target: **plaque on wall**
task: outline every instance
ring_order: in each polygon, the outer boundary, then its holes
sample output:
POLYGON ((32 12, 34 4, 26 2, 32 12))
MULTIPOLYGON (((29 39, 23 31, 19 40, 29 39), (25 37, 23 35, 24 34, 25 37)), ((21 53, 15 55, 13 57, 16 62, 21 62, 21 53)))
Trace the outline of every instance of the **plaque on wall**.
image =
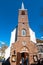
POLYGON ((16 55, 12 55, 12 62, 16 62, 16 55))

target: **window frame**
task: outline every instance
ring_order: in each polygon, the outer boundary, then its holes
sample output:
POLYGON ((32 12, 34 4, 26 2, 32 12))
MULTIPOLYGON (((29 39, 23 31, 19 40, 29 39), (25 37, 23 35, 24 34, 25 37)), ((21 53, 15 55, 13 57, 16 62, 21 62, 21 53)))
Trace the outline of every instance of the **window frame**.
POLYGON ((39 52, 43 53, 43 45, 38 45, 38 48, 39 52))
POLYGON ((23 28, 21 32, 22 36, 26 36, 26 30, 24 29, 23 28))

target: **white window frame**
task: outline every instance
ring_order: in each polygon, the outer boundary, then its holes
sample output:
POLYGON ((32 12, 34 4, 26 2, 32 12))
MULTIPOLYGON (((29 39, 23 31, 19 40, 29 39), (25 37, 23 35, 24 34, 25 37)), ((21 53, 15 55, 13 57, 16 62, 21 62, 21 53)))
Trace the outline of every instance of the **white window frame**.
POLYGON ((24 29, 22 29, 22 36, 26 36, 26 30, 24 29))

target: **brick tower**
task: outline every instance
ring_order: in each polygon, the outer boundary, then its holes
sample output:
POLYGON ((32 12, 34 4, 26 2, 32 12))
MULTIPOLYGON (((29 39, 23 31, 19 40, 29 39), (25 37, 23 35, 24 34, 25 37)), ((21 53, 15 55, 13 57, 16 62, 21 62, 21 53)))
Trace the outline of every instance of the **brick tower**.
MULTIPOLYGON (((24 41, 26 40, 23 40, 24 38, 27 39, 27 37, 29 41, 30 39, 29 40, 30 36, 29 32, 28 19, 28 14, 27 16, 28 12, 27 14, 27 9, 24 9, 24 6, 22 2, 22 8, 20 9, 19 10, 18 23, 18 37, 21 38, 22 38, 22 41, 24 41)), ((21 39, 19 39, 19 40, 20 40, 21 39)))
MULTIPOLYGON (((12 43, 11 50, 11 54, 10 52, 11 56, 10 58, 11 64, 12 65, 20 65, 20 61, 23 57, 25 59, 27 55, 28 59, 28 64, 34 63, 33 56, 38 54, 36 53, 38 52, 37 49, 36 44, 31 41, 30 40, 30 34, 28 22, 28 16, 27 9, 24 8, 24 4, 22 2, 22 6, 20 10, 19 8, 18 22, 17 32, 16 35, 16 39, 15 43, 12 43), (34 50, 34 51, 33 52, 33 50, 34 50)), ((25 64, 24 63, 24 65, 25 65, 25 64)))

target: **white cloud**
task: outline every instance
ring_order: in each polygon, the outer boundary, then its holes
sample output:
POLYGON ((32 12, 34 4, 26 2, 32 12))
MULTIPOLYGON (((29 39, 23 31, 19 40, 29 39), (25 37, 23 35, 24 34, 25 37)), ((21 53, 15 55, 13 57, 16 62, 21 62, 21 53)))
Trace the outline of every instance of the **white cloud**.
POLYGON ((5 44, 3 41, 1 44, 5 44))
POLYGON ((5 44, 5 42, 0 41, 0 44, 5 44))
POLYGON ((41 37, 42 39, 43 37, 43 36, 41 37))

